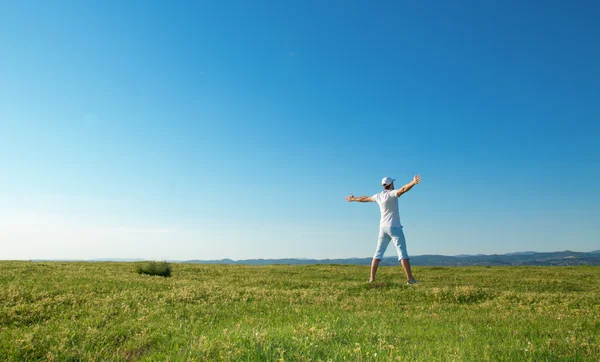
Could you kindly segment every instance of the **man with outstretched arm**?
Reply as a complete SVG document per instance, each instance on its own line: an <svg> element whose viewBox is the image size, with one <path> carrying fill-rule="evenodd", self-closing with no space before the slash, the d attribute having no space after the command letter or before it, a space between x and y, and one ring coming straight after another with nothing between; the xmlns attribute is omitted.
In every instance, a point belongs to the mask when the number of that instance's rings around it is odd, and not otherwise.
<svg viewBox="0 0 600 362"><path fill-rule="evenodd" d="M398 198L421 181L421 177L417 174L411 182L396 191L394 188L394 179L388 177L382 178L383 191L371 197L367 196L355 197L351 194L344 199L349 202L377 202L380 208L381 215L380 224L380 229L377 248L372 262L371 269L370 282L374 282L376 273L380 262L390 241L394 241L398 254L398 256L407 278L407 284L418 284L413 276L407 251L406 246L405 238L400 221L398 206Z"/></svg>

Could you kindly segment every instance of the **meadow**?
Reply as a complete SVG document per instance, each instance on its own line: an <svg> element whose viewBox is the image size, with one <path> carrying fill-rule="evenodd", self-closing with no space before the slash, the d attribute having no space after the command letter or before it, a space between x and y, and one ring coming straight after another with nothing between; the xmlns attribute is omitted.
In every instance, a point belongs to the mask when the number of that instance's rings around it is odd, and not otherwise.
<svg viewBox="0 0 600 362"><path fill-rule="evenodd" d="M136 274L136 263L48 262L0 262L0 361L135 361L222 361L374 361L407 360L430 361L555 361L600 361L600 267L416 267L414 271L421 285L405 285L399 267L380 267L377 283L367 284L369 267L334 265L291 266L284 265L262 266L173 264L170 278Z"/></svg>

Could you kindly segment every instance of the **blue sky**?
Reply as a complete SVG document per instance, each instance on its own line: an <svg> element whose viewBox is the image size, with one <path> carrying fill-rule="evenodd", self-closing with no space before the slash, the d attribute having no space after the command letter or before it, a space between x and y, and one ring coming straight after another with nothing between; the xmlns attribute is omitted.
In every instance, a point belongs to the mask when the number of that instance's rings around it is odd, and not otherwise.
<svg viewBox="0 0 600 362"><path fill-rule="evenodd" d="M231 259L292 257L321 258L371 256L376 245L379 214L376 204L345 203L345 194L370 195L380 191L380 178L390 175L401 186L419 172L424 181L400 199L400 209L410 254L448 254L600 249L600 155L597 144L600 133L600 6L595 2L524 1L484 2L388 2L246 1L149 3L140 1L46 2L9 1L0 3L0 259L64 258Z"/></svg>

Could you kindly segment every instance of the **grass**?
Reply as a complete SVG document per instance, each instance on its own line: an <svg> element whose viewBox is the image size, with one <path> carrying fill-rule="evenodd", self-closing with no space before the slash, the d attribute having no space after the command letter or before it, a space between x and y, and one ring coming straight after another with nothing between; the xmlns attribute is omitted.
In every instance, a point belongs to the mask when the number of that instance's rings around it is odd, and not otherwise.
<svg viewBox="0 0 600 362"><path fill-rule="evenodd" d="M376 284L367 284L368 266L259 266L175 264L170 279L137 274L132 263L0 262L0 360L15 361L51 360L70 361L140 360L199 361L227 360L238 361L310 360L357 361L395 360L534 361L596 361L600 359L600 267L416 267L415 274L422 284L414 286L402 284L400 267L382 267Z"/></svg>

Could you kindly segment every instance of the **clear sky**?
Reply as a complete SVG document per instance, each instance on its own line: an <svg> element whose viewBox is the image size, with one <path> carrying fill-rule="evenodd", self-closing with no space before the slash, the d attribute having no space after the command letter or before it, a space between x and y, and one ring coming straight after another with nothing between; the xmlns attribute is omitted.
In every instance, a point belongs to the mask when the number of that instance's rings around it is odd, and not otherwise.
<svg viewBox="0 0 600 362"><path fill-rule="evenodd" d="M399 187L419 172L424 181L399 200L409 254L461 254L600 249L600 21L600 4L595 1L460 1L212 1L200 2L96 1L4 1L0 3L0 259L73 258L221 259L369 257L375 252L379 215L377 204L345 203L347 193L370 196L380 191L381 177L394 176Z"/></svg>

